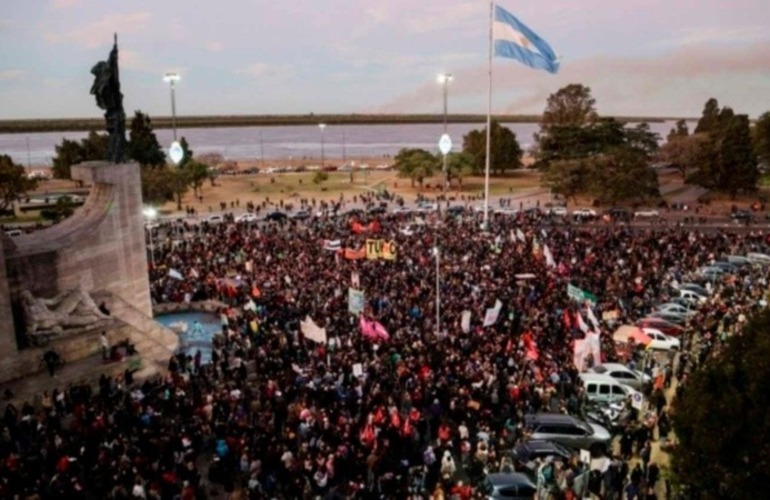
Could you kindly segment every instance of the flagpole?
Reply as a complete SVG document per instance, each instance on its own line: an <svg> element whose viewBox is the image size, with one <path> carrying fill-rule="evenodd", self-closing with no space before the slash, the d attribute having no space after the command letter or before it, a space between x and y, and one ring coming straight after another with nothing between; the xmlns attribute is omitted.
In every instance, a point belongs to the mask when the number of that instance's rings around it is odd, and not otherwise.
<svg viewBox="0 0 770 500"><path fill-rule="evenodd" d="M485 175L484 192L484 209L483 226L484 230L488 230L489 208L489 185L490 167L491 145L491 124L492 102L492 65L493 25L493 2L490 0L489 19L489 32L488 55L488 101L486 133Z"/></svg>

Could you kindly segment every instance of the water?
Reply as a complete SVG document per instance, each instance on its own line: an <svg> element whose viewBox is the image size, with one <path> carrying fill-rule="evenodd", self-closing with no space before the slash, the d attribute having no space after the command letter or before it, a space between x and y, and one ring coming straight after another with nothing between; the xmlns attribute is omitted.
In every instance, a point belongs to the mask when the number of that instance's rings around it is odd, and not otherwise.
<svg viewBox="0 0 770 500"><path fill-rule="evenodd" d="M211 347L212 339L214 335L221 332L221 325L219 317L215 314L203 312L187 312L183 313L168 313L157 316L153 319L176 332L180 338L180 350L185 353L194 356L197 350L201 351L203 363L208 363L211 358ZM200 322L202 328L197 332L194 327L194 321ZM183 323L187 325L186 331L180 333L178 327Z"/></svg>
<svg viewBox="0 0 770 500"><path fill-rule="evenodd" d="M315 125L231 127L178 129L178 136L187 138L194 153L219 153L226 159L264 159L268 162L273 159L303 159L320 161L322 134L324 155L328 158L341 158L345 156L350 160L394 156L401 148L421 148L431 151L438 151L437 141L443 132L443 124L400 124L380 125L328 125L323 133ZM36 166L51 166L56 146L63 138L79 140L87 136L87 132L47 132L22 134L0 134L0 154L9 154L17 164ZM539 128L538 123L503 124L514 132L523 149L529 149L533 141L533 135ZM462 137L471 130L483 128L483 124L460 123L448 125L448 132L453 142L453 151L462 150ZM653 131L665 138L675 122L657 122L650 125ZM157 129L156 133L161 144L165 149L171 144L173 135L171 129Z"/></svg>

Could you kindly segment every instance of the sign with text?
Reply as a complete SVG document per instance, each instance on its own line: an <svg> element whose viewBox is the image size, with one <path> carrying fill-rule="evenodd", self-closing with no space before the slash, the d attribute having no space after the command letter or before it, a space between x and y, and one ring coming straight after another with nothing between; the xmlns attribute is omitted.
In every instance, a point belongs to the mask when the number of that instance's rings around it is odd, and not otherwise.
<svg viewBox="0 0 770 500"><path fill-rule="evenodd" d="M367 239L365 247L366 249L366 255L367 259L372 260L382 259L385 260L395 260L396 256L396 246L395 242L378 239Z"/></svg>

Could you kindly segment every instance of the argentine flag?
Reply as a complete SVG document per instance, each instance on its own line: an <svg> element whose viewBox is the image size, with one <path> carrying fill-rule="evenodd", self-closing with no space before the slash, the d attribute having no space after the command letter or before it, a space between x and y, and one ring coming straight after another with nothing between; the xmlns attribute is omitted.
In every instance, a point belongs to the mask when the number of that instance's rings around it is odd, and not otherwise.
<svg viewBox="0 0 770 500"><path fill-rule="evenodd" d="M495 4L493 26L494 56L516 59L524 64L533 68L546 70L552 73L556 73L560 67L555 54L547 42L542 39L510 13L499 6Z"/></svg>

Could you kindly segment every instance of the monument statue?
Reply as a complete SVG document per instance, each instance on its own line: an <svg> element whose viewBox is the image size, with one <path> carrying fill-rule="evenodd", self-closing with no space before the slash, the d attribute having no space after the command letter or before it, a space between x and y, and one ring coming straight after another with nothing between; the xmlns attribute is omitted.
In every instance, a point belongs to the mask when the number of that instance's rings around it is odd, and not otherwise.
<svg viewBox="0 0 770 500"><path fill-rule="evenodd" d="M125 125L125 113L123 107L123 97L120 88L118 61L117 37L115 33L114 44L107 61L100 61L92 68L91 72L95 78L90 93L96 97L97 106L105 111L104 115L109 136L108 151L106 160L115 163L120 163L125 160L126 150Z"/></svg>
<svg viewBox="0 0 770 500"><path fill-rule="evenodd" d="M26 331L28 335L48 333L62 334L65 328L84 327L95 323L101 320L110 318L101 312L88 293L79 288L66 291L50 299L34 297L29 290L22 291L20 297L25 319Z"/></svg>

